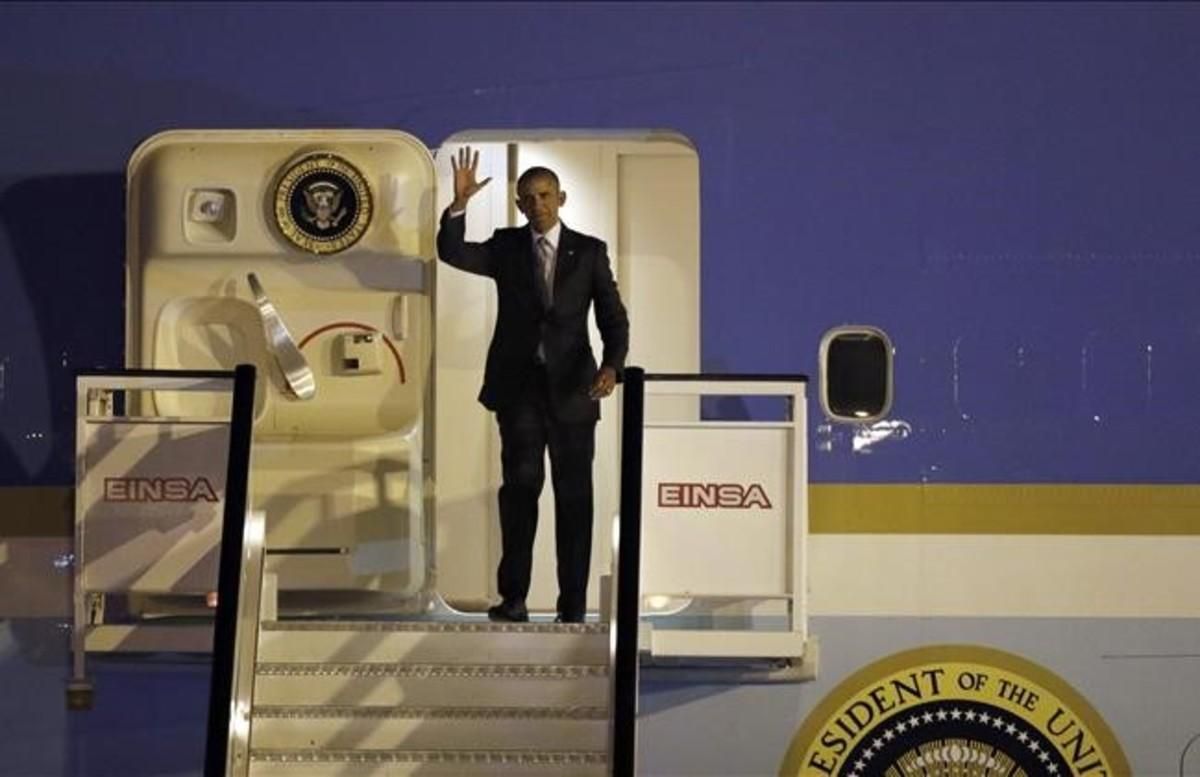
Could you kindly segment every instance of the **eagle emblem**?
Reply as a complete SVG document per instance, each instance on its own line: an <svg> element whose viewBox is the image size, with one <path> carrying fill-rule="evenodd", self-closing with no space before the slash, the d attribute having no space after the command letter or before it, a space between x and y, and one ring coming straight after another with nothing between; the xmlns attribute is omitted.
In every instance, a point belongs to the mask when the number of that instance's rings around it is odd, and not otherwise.
<svg viewBox="0 0 1200 777"><path fill-rule="evenodd" d="M324 180L319 180L304 188L303 194L308 212L303 217L305 221L321 230L327 230L337 226L347 213L347 208L341 207L342 191L340 186L330 181Z"/></svg>

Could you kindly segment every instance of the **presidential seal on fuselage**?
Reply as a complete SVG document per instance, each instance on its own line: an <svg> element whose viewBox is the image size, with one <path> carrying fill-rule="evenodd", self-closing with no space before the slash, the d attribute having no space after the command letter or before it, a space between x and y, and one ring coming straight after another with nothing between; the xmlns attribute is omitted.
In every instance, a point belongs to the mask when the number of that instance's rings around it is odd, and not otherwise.
<svg viewBox="0 0 1200 777"><path fill-rule="evenodd" d="M342 157L322 152L307 155L290 166L281 177L275 189L274 210L276 224L281 234L294 245L306 251L320 255L337 253L355 244L367 230L372 214L372 197L365 178L357 168Z"/></svg>
<svg viewBox="0 0 1200 777"><path fill-rule="evenodd" d="M980 645L933 645L912 649L881 658L844 679L811 711L793 739L779 772L780 777L1131 777L1132 772L1125 755L1108 724L1077 690L1047 669L1017 655Z"/></svg>

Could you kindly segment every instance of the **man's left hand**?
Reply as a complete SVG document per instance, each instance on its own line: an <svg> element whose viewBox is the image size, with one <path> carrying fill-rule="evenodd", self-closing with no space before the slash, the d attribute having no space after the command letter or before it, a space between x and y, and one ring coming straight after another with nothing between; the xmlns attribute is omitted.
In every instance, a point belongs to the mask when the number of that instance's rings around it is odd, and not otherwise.
<svg viewBox="0 0 1200 777"><path fill-rule="evenodd" d="M611 394L616 385L616 372L612 367L606 366L599 369L595 377L589 390L589 398L596 400L606 397Z"/></svg>

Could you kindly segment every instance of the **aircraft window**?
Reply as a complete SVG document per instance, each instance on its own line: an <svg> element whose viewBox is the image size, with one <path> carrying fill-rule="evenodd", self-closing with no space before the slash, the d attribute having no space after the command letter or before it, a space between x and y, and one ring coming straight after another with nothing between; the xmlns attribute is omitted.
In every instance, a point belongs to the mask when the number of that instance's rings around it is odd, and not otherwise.
<svg viewBox="0 0 1200 777"><path fill-rule="evenodd" d="M875 421L883 417L889 412L892 402L893 347L883 330L867 326L846 326L832 329L823 336L820 352L820 397L823 410L832 420L859 423Z"/></svg>

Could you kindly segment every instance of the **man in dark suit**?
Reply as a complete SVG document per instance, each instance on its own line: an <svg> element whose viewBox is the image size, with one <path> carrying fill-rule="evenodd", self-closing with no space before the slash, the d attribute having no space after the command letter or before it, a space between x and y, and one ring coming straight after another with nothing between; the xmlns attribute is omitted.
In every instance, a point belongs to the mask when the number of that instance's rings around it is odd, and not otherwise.
<svg viewBox="0 0 1200 777"><path fill-rule="evenodd" d="M586 605L593 520L592 469L595 425L599 418L599 400L612 393L628 352L629 326L603 241L571 230L558 219L558 210L567 200L554 171L536 166L524 172L517 182L517 207L528 220L526 227L499 229L484 243L465 242L465 213L468 200L491 180L476 181L478 154L464 147L452 161L455 199L443 215L437 241L439 257L452 266L494 279L500 304L490 347L479 401L496 415L501 438L503 483L498 493L503 553L497 575L501 602L487 611L492 620L525 621L539 498L544 482L544 454L549 449L554 490L559 622L583 622ZM589 344L587 315L591 306L604 344L599 367Z"/></svg>

